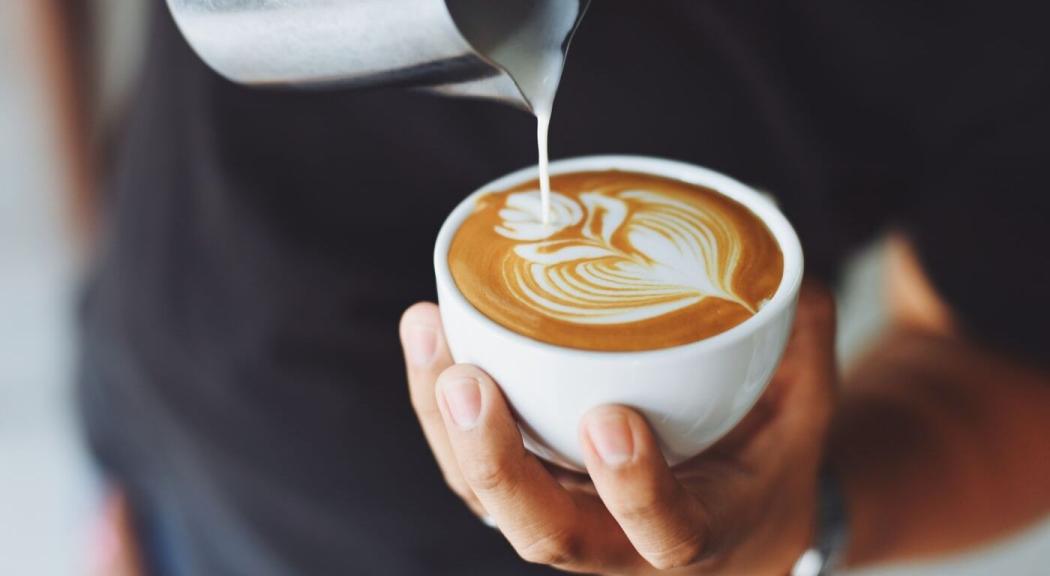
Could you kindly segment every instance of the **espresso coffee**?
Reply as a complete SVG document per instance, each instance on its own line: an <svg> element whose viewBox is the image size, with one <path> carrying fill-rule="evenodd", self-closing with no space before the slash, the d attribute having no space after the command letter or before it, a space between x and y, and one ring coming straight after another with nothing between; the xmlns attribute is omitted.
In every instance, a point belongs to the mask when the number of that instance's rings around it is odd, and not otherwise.
<svg viewBox="0 0 1050 576"><path fill-rule="evenodd" d="M567 173L552 177L549 220L545 225L537 181L479 197L473 212L456 231L448 253L448 267L459 290L477 310L500 325L538 341L576 349L607 351L651 350L691 343L725 331L752 317L777 290L783 273L783 256L775 238L762 221L745 206L709 188L647 174L618 171Z"/></svg>

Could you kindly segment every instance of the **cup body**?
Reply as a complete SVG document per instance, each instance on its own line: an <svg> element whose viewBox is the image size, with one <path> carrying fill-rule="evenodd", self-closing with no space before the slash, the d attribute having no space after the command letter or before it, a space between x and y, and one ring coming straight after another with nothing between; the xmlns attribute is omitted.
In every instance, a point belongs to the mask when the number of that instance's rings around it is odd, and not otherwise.
<svg viewBox="0 0 1050 576"><path fill-rule="evenodd" d="M448 267L448 253L454 233L470 214L479 196L509 188L538 177L534 166L496 180L470 195L450 214L439 234L434 254L439 304L447 341L455 362L475 364L487 372L500 386L516 415L528 448L541 457L565 467L583 470L583 457L578 438L578 423L585 412L598 405L621 404L639 410L653 427L668 462L673 465L697 455L734 427L762 394L783 354L792 326L803 269L801 246L793 229L770 199L741 183L707 169L679 162L636 156L592 156L552 162L551 175L616 169L672 178L708 187L746 206L767 225L780 246L784 261L783 279L772 297L754 316L725 332L685 345L649 351L627 352L588 351L547 344L507 329L480 313L458 289Z"/></svg>

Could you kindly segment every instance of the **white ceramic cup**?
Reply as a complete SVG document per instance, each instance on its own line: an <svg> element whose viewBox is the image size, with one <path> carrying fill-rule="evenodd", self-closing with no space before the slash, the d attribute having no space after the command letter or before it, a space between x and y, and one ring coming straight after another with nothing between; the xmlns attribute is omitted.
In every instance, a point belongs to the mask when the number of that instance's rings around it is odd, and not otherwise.
<svg viewBox="0 0 1050 576"><path fill-rule="evenodd" d="M458 205L441 228L435 248L435 265L439 303L447 342L455 362L478 365L498 383L517 416L527 447L543 458L569 468L583 470L583 456L578 439L578 423L586 411L599 405L622 404L640 411L654 429L668 463L673 465L695 456L723 436L741 420L763 392L783 354L793 321L803 270L803 256L796 233L771 200L746 185L711 170L684 163L648 157L610 155L561 160L551 163L551 175L615 169L667 177L708 187L746 206L768 226L783 252L783 277L773 297L752 317L725 332L688 344L649 351L619 352L588 351L552 345L509 330L480 313L459 290L448 268L448 252L454 235L482 195L505 190L538 177L536 166L520 170L485 185Z"/></svg>

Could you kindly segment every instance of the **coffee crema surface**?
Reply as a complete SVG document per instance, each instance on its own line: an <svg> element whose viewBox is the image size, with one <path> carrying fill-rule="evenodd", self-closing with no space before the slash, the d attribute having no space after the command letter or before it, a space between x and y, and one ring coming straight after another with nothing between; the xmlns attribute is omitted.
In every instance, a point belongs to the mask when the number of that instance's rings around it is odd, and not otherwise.
<svg viewBox="0 0 1050 576"><path fill-rule="evenodd" d="M454 236L447 259L456 287L479 312L506 328L539 341L571 348L604 351L635 351L665 348L694 342L728 330L750 318L777 291L783 272L783 257L777 241L764 223L745 206L709 188L648 174L618 171L568 173L553 177L550 222L542 223L541 200L536 181L482 196Z"/></svg>

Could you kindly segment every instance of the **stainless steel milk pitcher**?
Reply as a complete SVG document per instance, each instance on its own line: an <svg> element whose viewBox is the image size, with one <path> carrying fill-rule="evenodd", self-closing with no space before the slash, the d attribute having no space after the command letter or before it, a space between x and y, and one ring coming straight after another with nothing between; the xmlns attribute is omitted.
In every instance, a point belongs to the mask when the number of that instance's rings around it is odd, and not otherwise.
<svg viewBox="0 0 1050 576"><path fill-rule="evenodd" d="M499 57L511 53L511 59L527 60L547 42L563 59L572 35L590 0L168 0L168 5L185 37L203 60L226 78L245 84L270 85L274 84L363 86L384 84L425 87L448 94L493 99L528 110L534 109L528 90L512 70L518 65Z"/></svg>

